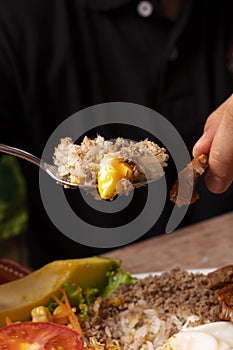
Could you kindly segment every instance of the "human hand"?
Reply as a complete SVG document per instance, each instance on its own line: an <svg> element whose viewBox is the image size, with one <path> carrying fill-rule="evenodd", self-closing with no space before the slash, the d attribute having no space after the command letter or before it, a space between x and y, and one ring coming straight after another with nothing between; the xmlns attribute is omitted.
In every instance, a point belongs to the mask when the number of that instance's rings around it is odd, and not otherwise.
<svg viewBox="0 0 233 350"><path fill-rule="evenodd" d="M212 192L218 194L222 193L228 189L233 180L233 95L232 95L209 116L205 124L203 135L194 146L193 151L193 156L195 157L203 153L209 155L209 164L205 179L207 188Z"/></svg>

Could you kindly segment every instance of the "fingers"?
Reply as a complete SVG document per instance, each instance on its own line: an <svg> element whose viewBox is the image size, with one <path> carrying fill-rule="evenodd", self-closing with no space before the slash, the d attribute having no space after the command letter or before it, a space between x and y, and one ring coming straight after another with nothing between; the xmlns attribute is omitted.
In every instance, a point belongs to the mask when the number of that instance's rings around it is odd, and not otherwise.
<svg viewBox="0 0 233 350"><path fill-rule="evenodd" d="M231 184L233 180L233 96L228 100L220 122L212 142L209 155L209 169L207 173L206 180L206 184L209 189L210 190L215 193L221 193L225 191Z"/></svg>
<svg viewBox="0 0 233 350"><path fill-rule="evenodd" d="M203 136L198 141L194 147L193 154L195 156L202 153L209 154L209 167L206 176L206 185L209 190L214 193L222 193L230 186L233 180L233 94L229 99L222 104L216 111L211 114L206 123Z"/></svg>
<svg viewBox="0 0 233 350"><path fill-rule="evenodd" d="M229 99L228 99L217 109L208 117L204 127L204 131L202 136L201 137L194 146L193 149L193 156L196 157L201 154L204 153L204 154L208 154L210 153L210 149L215 135L221 121L221 119L226 110Z"/></svg>

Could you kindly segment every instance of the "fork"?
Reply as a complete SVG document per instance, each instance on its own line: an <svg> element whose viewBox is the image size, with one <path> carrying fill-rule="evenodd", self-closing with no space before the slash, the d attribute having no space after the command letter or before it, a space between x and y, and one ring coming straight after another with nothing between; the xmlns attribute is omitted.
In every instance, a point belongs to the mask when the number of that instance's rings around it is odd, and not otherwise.
<svg viewBox="0 0 233 350"><path fill-rule="evenodd" d="M34 164L38 166L42 169L59 184L70 188L83 188L84 190L93 189L97 188L99 186L97 184L93 185L87 184L81 184L68 182L64 177L59 176L58 169L58 167L54 165L47 163L41 159L34 155L25 151L8 145L2 144L0 142L0 152L12 155L21 158ZM144 181L132 183L133 187L136 188L147 185L148 184L155 181L157 179L152 179Z"/></svg>
<svg viewBox="0 0 233 350"><path fill-rule="evenodd" d="M95 185L87 185L81 184L71 183L62 178L58 175L58 170L57 166L49 164L45 162L41 159L23 150L10 146L3 144L0 143L0 152L12 155L21 158L34 164L38 166L42 169L50 176L59 184L63 186L68 186L72 188L81 187L79 188L96 187Z"/></svg>

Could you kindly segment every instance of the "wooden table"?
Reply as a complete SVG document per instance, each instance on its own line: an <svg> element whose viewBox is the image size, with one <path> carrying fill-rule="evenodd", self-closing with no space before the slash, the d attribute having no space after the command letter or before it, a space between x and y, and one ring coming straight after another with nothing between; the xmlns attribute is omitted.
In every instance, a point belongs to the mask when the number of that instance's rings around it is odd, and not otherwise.
<svg viewBox="0 0 233 350"><path fill-rule="evenodd" d="M192 225L161 236L152 238L141 242L106 253L104 256L122 259L122 270L127 270L133 273L154 272L168 269L175 266L180 266L184 268L198 269L199 268L219 267L228 264L233 264L233 212Z"/></svg>

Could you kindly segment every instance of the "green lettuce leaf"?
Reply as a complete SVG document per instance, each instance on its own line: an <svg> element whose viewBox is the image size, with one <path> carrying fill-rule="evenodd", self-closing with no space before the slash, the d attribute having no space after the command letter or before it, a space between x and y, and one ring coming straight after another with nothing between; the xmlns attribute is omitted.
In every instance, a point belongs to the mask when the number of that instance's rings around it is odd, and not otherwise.
<svg viewBox="0 0 233 350"><path fill-rule="evenodd" d="M121 268L118 268L117 271L111 271L107 272L106 276L108 277L108 283L102 294L103 297L105 298L110 296L120 285L127 284L133 284L135 283L137 279L131 276L132 275L128 272L124 273Z"/></svg>
<svg viewBox="0 0 233 350"><path fill-rule="evenodd" d="M109 297L117 288L119 286L123 284L134 284L137 279L131 276L129 272L124 273L120 267L119 268L119 263L113 266L112 270L107 272L106 275L108 282L106 286L102 291L96 288L89 288L83 289L75 283L66 283L62 286L66 291L68 298L70 302L71 306L76 308L76 313L78 317L80 322L89 321L88 312L88 307L92 305L100 295L103 298ZM52 314L58 305L52 298L47 306ZM64 302L62 294L59 298Z"/></svg>

